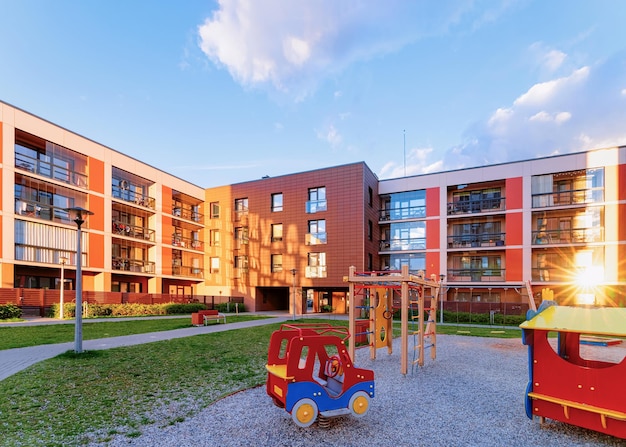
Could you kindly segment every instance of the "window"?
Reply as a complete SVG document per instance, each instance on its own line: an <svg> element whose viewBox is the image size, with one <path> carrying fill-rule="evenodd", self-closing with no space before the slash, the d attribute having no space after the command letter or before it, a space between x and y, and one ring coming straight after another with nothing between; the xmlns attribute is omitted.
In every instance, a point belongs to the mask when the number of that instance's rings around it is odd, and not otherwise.
<svg viewBox="0 0 626 447"><path fill-rule="evenodd" d="M219 202L214 202L210 203L210 215L211 219L216 219L220 217L220 209Z"/></svg>
<svg viewBox="0 0 626 447"><path fill-rule="evenodd" d="M277 194L272 194L271 199L271 210L272 212L276 212L283 211L283 194L281 193L275 193Z"/></svg>
<svg viewBox="0 0 626 447"><path fill-rule="evenodd" d="M373 239L373 222L370 220L368 220L368 235L367 233L368 240L372 241Z"/></svg>
<svg viewBox="0 0 626 447"><path fill-rule="evenodd" d="M283 271L283 267L282 254L272 254L271 257L271 271L274 272L281 272Z"/></svg>
<svg viewBox="0 0 626 447"><path fill-rule="evenodd" d="M306 213L314 213L324 211L326 211L327 207L326 196L326 187L317 187L315 188L310 188L308 191L308 195L309 199L306 204Z"/></svg>
<svg viewBox="0 0 626 447"><path fill-rule="evenodd" d="M312 245L325 244L327 241L327 235L326 231L325 220L312 220L308 222L308 231L305 241L306 245Z"/></svg>
<svg viewBox="0 0 626 447"><path fill-rule="evenodd" d="M239 277L242 273L246 273L248 270L248 256L242 255L244 256L235 256L234 261L235 273L235 277Z"/></svg>
<svg viewBox="0 0 626 447"><path fill-rule="evenodd" d="M367 270L372 271L373 269L373 257L371 253L368 253Z"/></svg>
<svg viewBox="0 0 626 447"><path fill-rule="evenodd" d="M373 191L371 187L368 187L368 204L371 208L373 205Z"/></svg>
<svg viewBox="0 0 626 447"><path fill-rule="evenodd" d="M220 231L218 230L211 230L210 233L210 238L211 246L218 247L220 246Z"/></svg>
<svg viewBox="0 0 626 447"><path fill-rule="evenodd" d="M248 227L236 227L235 230L234 234L236 245L236 247L238 247L242 244L248 244L249 240L248 231Z"/></svg>
<svg viewBox="0 0 626 447"><path fill-rule="evenodd" d="M214 273L219 273L220 269L220 260L218 257L214 257L210 259L210 273L216 274Z"/></svg>
<svg viewBox="0 0 626 447"><path fill-rule="evenodd" d="M282 241L283 239L283 225L284 224L281 223L277 224L272 224L271 227L271 241L273 242Z"/></svg>
<svg viewBox="0 0 626 447"><path fill-rule="evenodd" d="M308 253L308 261L306 269L306 278L322 278L327 276L326 267L326 258L325 253Z"/></svg>

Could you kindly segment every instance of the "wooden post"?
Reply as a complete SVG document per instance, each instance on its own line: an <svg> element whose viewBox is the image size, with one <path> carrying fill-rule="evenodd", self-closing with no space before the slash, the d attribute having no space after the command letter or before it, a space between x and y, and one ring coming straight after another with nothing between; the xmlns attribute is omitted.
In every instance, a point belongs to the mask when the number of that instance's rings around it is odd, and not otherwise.
<svg viewBox="0 0 626 447"><path fill-rule="evenodd" d="M351 280L355 273L355 266L349 266L349 325L348 329L350 334L349 343L349 353L351 358L353 362L355 361L356 331L355 332L356 326L355 322L356 316L356 298L354 292L354 284Z"/></svg>
<svg viewBox="0 0 626 447"><path fill-rule="evenodd" d="M408 265L402 266L401 293L401 374L406 375L408 371L408 318L409 294L408 292L409 288L407 279L409 275Z"/></svg>

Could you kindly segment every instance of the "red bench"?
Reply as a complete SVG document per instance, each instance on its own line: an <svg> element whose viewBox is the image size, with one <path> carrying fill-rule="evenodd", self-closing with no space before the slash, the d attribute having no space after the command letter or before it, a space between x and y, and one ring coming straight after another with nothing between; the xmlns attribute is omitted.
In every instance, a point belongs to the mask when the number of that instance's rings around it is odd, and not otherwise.
<svg viewBox="0 0 626 447"><path fill-rule="evenodd" d="M221 319L226 324L226 317L224 314L220 313L216 310L201 310L196 313L192 313L192 325L196 326L207 325L209 321L216 321L219 323Z"/></svg>

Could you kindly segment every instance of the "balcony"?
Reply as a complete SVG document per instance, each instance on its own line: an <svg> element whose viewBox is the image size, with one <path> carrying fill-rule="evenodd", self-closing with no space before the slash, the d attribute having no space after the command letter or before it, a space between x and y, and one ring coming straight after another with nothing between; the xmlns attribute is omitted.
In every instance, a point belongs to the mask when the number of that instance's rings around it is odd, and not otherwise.
<svg viewBox="0 0 626 447"><path fill-rule="evenodd" d="M114 199L117 199L125 202L132 203L136 205L154 210L156 201L155 199L145 194L140 193L132 190L132 186L129 186L124 180L120 182L126 186L120 186L112 185L112 195Z"/></svg>
<svg viewBox="0 0 626 447"><path fill-rule="evenodd" d="M426 215L426 211L425 206L413 206L411 207L402 207L390 208L379 210L379 221L384 222L389 221L393 221L411 219L424 218Z"/></svg>
<svg viewBox="0 0 626 447"><path fill-rule="evenodd" d="M176 247L187 248L195 250L203 250L203 245L202 241L195 239L184 237L179 234L174 233L172 236L172 245Z"/></svg>
<svg viewBox="0 0 626 447"><path fill-rule="evenodd" d="M194 207L184 204L177 204L172 207L172 216L176 217L201 224L203 223L203 215L197 211Z"/></svg>
<svg viewBox="0 0 626 447"><path fill-rule="evenodd" d="M308 278L323 278L327 277L327 273L326 266L307 266L305 272L305 277Z"/></svg>
<svg viewBox="0 0 626 447"><path fill-rule="evenodd" d="M449 282L500 282L505 280L505 269L500 268L496 269L487 269L482 268L478 269L448 269L447 271L448 275L446 279Z"/></svg>
<svg viewBox="0 0 626 447"><path fill-rule="evenodd" d="M305 244L308 245L317 245L326 244L327 242L327 233L325 232L322 232L318 233L307 233L305 236Z"/></svg>
<svg viewBox="0 0 626 447"><path fill-rule="evenodd" d="M538 230L532 232L532 245L538 245L561 244L584 243L604 242L604 227L595 227L593 228L584 228L549 230Z"/></svg>
<svg viewBox="0 0 626 447"><path fill-rule="evenodd" d="M448 236L447 240L448 244L448 248L454 249L457 248L462 248L464 249L472 247L500 247L504 246L505 238L505 233L484 233L480 234L466 234L462 235Z"/></svg>
<svg viewBox="0 0 626 447"><path fill-rule="evenodd" d="M131 272L138 273L143 273L154 274L155 270L155 263L146 260L118 257L112 257L112 269L114 270Z"/></svg>
<svg viewBox="0 0 626 447"><path fill-rule="evenodd" d="M50 156L45 156L48 161L41 160L27 155L15 152L15 165L16 169L25 171L84 189L88 189L87 175L83 173L72 170L67 167L68 161L64 159L57 159Z"/></svg>
<svg viewBox="0 0 626 447"><path fill-rule="evenodd" d="M16 199L15 202L15 214L50 221L69 224L71 222L69 214L64 208L57 207L39 202Z"/></svg>
<svg viewBox="0 0 626 447"><path fill-rule="evenodd" d="M112 234L122 236L153 242L155 241L155 231L151 229L138 226L130 225L130 224L115 220L113 220L112 225Z"/></svg>
<svg viewBox="0 0 626 447"><path fill-rule="evenodd" d="M204 277L202 269L198 267L182 265L176 262L180 260L174 260L172 267L172 273L174 276L178 276L198 278L202 278Z"/></svg>
<svg viewBox="0 0 626 447"><path fill-rule="evenodd" d="M581 189L563 190L556 192L552 192L532 195L532 208L544 208L564 206L582 205L586 204L599 203L604 201L604 188L590 188L588 189Z"/></svg>
<svg viewBox="0 0 626 447"><path fill-rule="evenodd" d="M307 201L306 204L306 213L311 214L319 212L322 212L327 210L327 202L324 198L324 200L315 200Z"/></svg>
<svg viewBox="0 0 626 447"><path fill-rule="evenodd" d="M426 249L426 238L404 238L402 239L384 239L380 241L380 251L403 251L422 250Z"/></svg>
<svg viewBox="0 0 626 447"><path fill-rule="evenodd" d="M466 200L459 200L447 203L447 214L450 215L477 213L505 211L505 200L504 196L499 198L490 198Z"/></svg>

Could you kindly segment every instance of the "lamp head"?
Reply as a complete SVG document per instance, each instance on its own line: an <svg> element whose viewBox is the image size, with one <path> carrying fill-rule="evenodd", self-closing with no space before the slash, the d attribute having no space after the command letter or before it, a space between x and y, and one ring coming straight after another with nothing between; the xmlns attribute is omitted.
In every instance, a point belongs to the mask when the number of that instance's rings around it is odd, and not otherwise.
<svg viewBox="0 0 626 447"><path fill-rule="evenodd" d="M86 209L79 207L72 207L64 209L70 214L70 218L77 224L79 228L84 222L85 217L94 214L94 213Z"/></svg>

